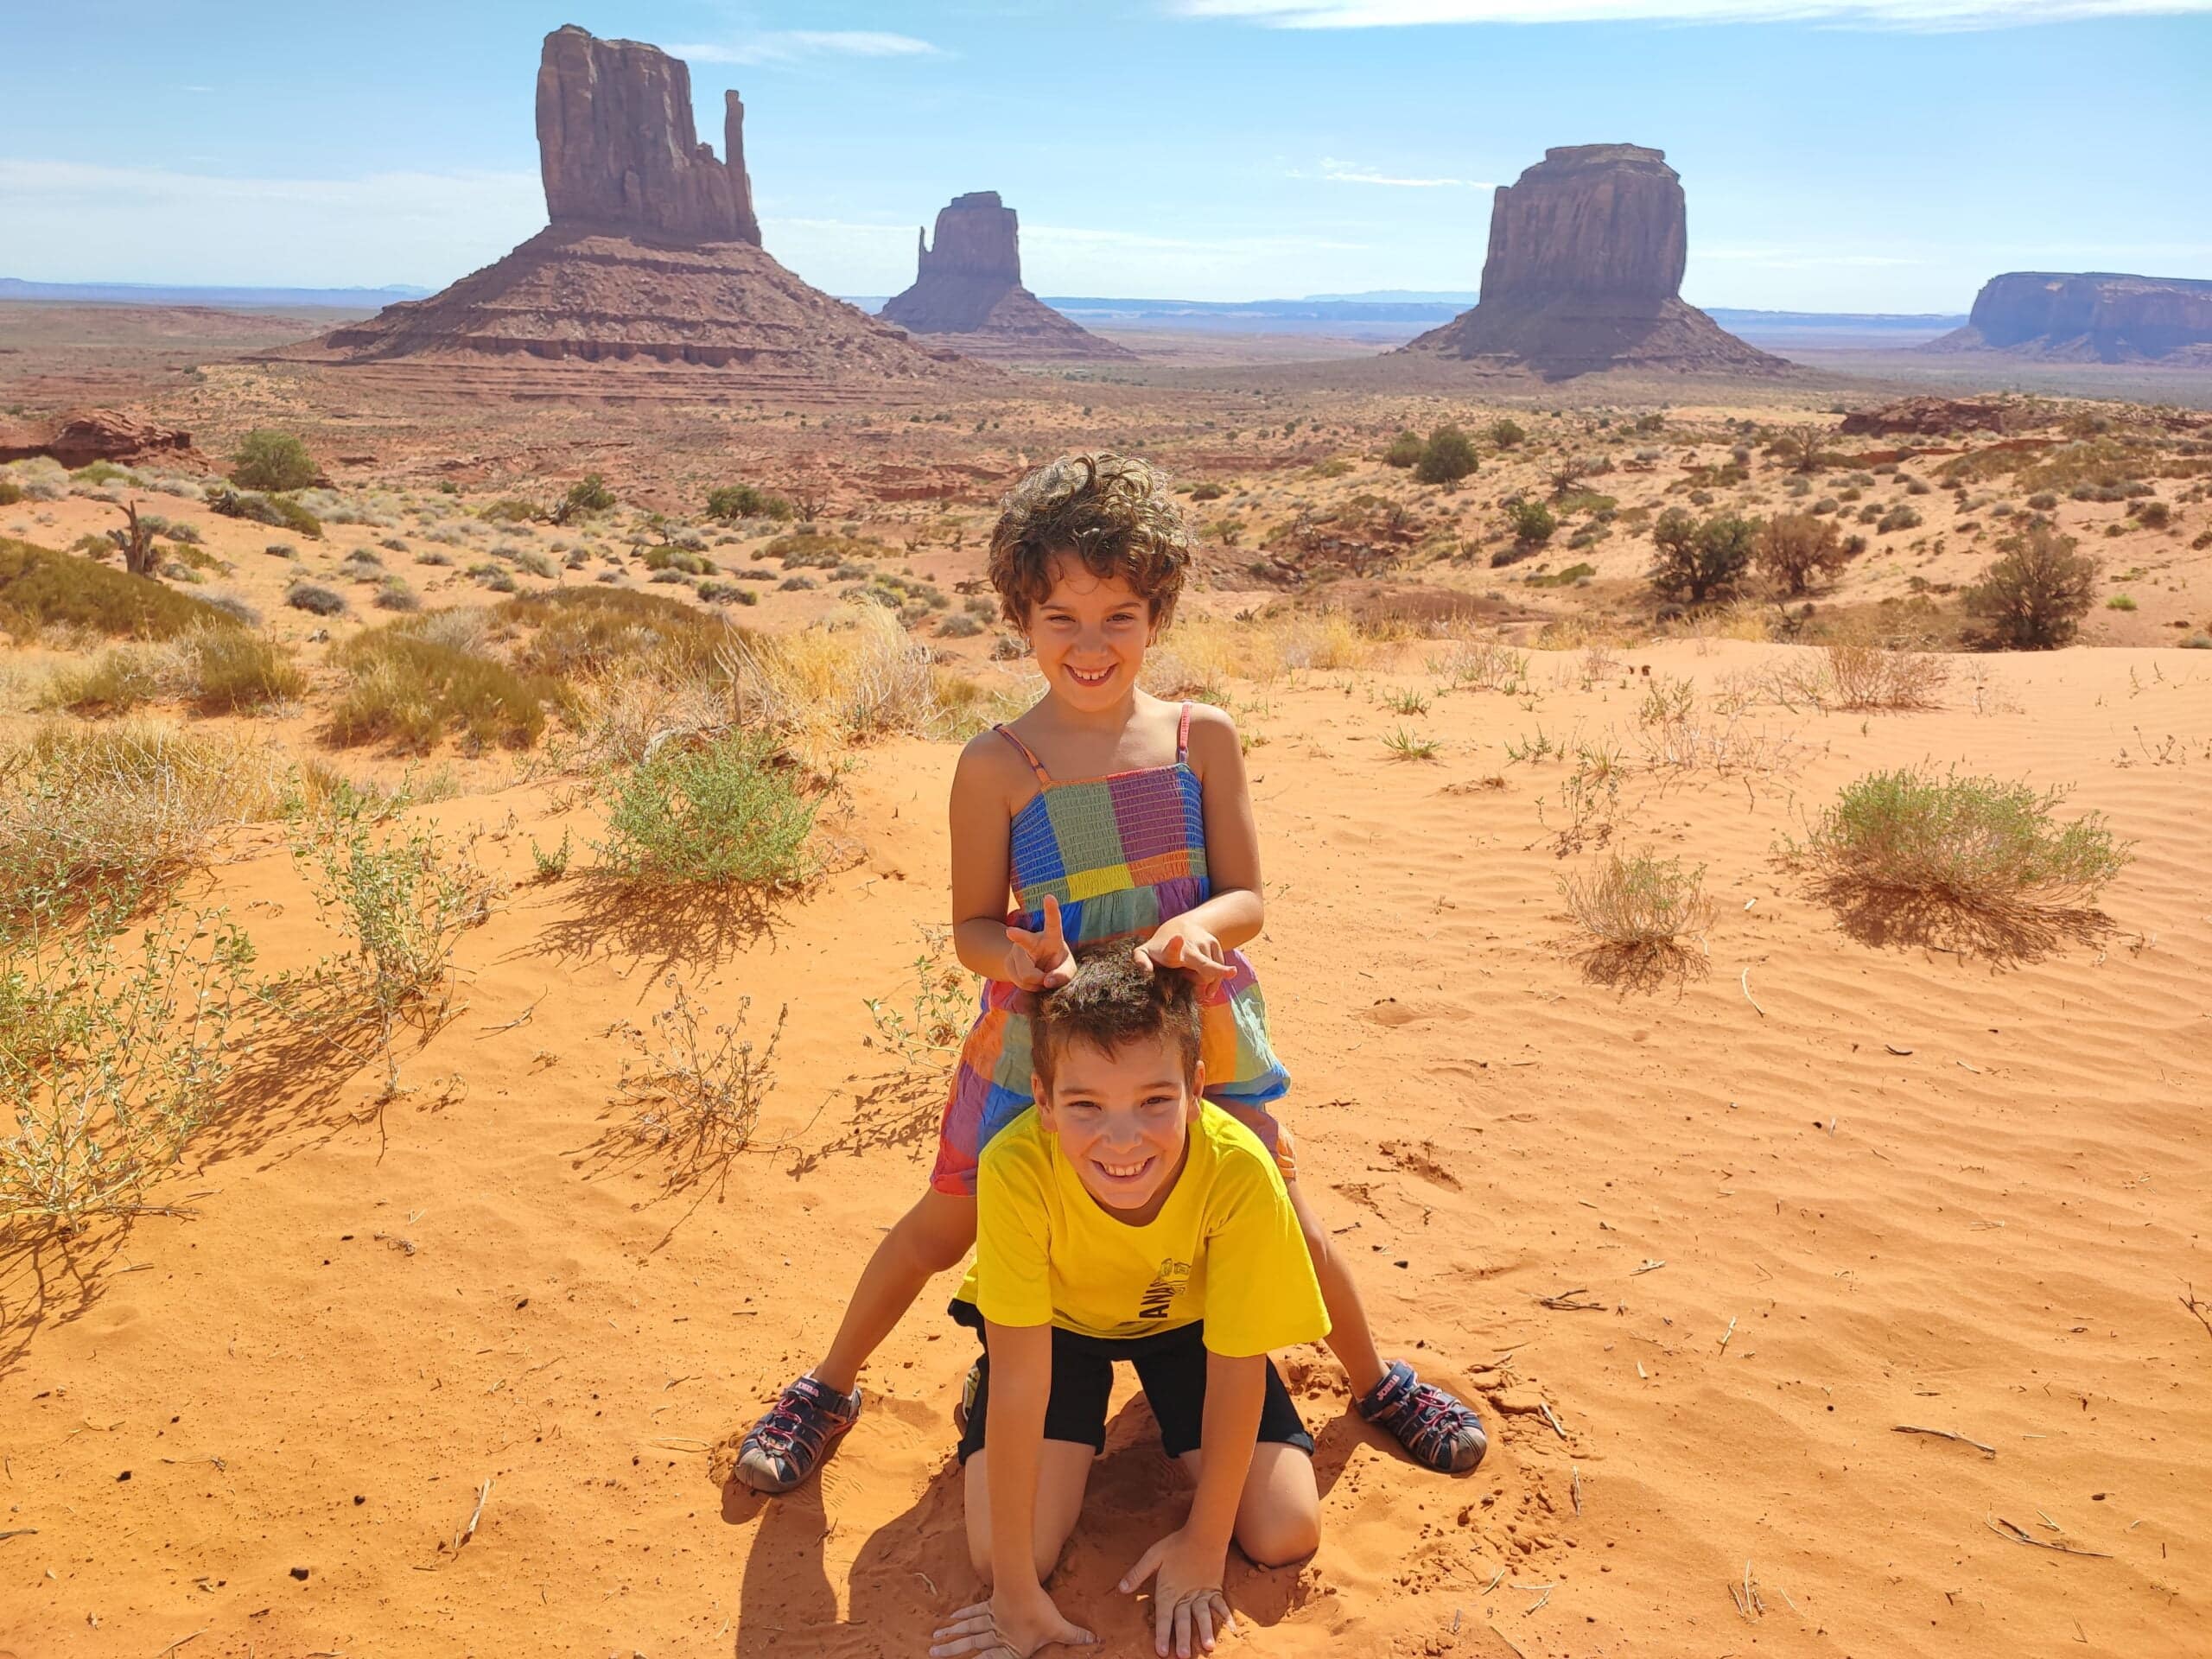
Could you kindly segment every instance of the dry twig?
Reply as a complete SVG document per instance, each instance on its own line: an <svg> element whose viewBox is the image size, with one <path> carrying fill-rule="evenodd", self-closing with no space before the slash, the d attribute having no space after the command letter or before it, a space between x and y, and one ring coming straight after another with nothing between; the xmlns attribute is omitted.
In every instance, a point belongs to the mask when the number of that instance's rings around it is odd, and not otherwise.
<svg viewBox="0 0 2212 1659"><path fill-rule="evenodd" d="M1606 1311L1606 1305L1600 1301L1575 1299L1587 1297L1586 1287L1573 1289L1535 1299L1541 1306L1557 1311Z"/></svg>
<svg viewBox="0 0 2212 1659"><path fill-rule="evenodd" d="M485 1503L493 1486L493 1478L487 1477L478 1494L474 1509L466 1525L455 1537L453 1547L455 1552L472 1539L479 1523Z"/></svg>
<svg viewBox="0 0 2212 1659"><path fill-rule="evenodd" d="M1993 1459L1997 1454L1995 1448L1962 1434L1946 1429L1905 1425L1895 1426L1894 1432L1932 1436L1969 1445Z"/></svg>
<svg viewBox="0 0 2212 1659"><path fill-rule="evenodd" d="M1762 1018L1765 1017L1764 1010L1750 993L1748 986L1748 966L1742 972L1739 982L1745 998Z"/></svg>
<svg viewBox="0 0 2212 1659"><path fill-rule="evenodd" d="M2055 1542L2037 1539L2021 1527L2004 1517L1990 1516L1985 1517L1985 1524L2000 1535L2028 1546L2064 1554L2101 1559L2113 1559L2108 1553L2080 1548L2063 1542Z"/></svg>
<svg viewBox="0 0 2212 1659"><path fill-rule="evenodd" d="M2178 1299L2186 1310L2199 1319L2204 1325L2209 1334L2212 1334L2212 1302L2208 1302L2196 1296L2193 1283L2189 1286L2187 1294Z"/></svg>

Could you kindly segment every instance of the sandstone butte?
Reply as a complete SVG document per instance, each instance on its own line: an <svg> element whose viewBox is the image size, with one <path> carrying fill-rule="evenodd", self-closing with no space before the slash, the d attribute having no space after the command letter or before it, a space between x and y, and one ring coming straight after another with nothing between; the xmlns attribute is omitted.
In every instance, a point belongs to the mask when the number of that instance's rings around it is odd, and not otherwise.
<svg viewBox="0 0 2212 1659"><path fill-rule="evenodd" d="M646 43L599 39L571 24L546 35L537 83L537 124L550 225L504 257L427 299L401 303L275 355L286 360L350 365L435 365L439 388L523 391L523 381L493 375L485 364L618 364L717 371L717 385L747 391L800 393L828 385L904 383L957 388L996 385L996 372L925 345L804 283L765 251L743 157L743 107L734 91L725 95L725 160L696 137L687 65Z"/></svg>
<svg viewBox="0 0 2212 1659"><path fill-rule="evenodd" d="M2186 367L2212 367L2212 281L2101 273L2011 272L1993 277L1979 290L1967 325L1920 348L1933 353L1998 351L2020 357L2055 361L2121 363L2148 362Z"/></svg>
<svg viewBox="0 0 2212 1659"><path fill-rule="evenodd" d="M1479 303L1452 321L1416 338L1400 350L1565 378L1616 368L1742 373L1786 373L1789 365L1738 340L1679 297L1687 251L1686 200L1680 178L1659 149L1616 143L1548 149L1543 160L1496 191Z"/></svg>
<svg viewBox="0 0 2212 1659"><path fill-rule="evenodd" d="M105 409L96 409L57 418L0 426L0 464L39 456L48 457L73 470L95 462L159 461L168 467L201 464L188 431L162 426L130 413Z"/></svg>
<svg viewBox="0 0 2212 1659"><path fill-rule="evenodd" d="M915 283L887 302L878 315L915 334L942 337L942 342L969 355L1003 359L1134 359L1134 353L1088 331L1041 302L1021 283L1017 214L992 190L956 196L937 216L934 248L925 232L918 232L918 273Z"/></svg>

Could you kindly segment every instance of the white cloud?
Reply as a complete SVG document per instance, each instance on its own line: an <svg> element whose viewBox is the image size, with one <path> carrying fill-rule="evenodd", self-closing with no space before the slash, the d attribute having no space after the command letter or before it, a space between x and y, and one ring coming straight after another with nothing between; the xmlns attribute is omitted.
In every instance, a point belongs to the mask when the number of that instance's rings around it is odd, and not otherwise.
<svg viewBox="0 0 2212 1659"><path fill-rule="evenodd" d="M897 33L874 31L779 30L764 32L736 43L694 43L670 46L670 54L686 60L741 65L786 61L809 56L839 55L874 58L934 57L946 55L940 48L925 41Z"/></svg>
<svg viewBox="0 0 2212 1659"><path fill-rule="evenodd" d="M1459 188L1475 189L1494 189L1491 182L1450 177L1420 177L1389 175L1358 164L1323 157L1318 175L1294 170L1287 175L1295 178L1317 177L1329 181L1416 188Z"/></svg>
<svg viewBox="0 0 2212 1659"><path fill-rule="evenodd" d="M1933 31L1982 29L2089 19L2212 12L2212 0L1173 0L1176 10L1189 16L1247 19L1280 29L1343 29L1467 23L1523 24L1620 22L1688 23L1807 22L1834 26Z"/></svg>
<svg viewBox="0 0 2212 1659"><path fill-rule="evenodd" d="M99 280L315 286L411 283L439 286L499 256L545 225L541 180L536 173L382 173L337 179L241 176L0 156L0 223L7 223L19 268L8 274L56 281Z"/></svg>

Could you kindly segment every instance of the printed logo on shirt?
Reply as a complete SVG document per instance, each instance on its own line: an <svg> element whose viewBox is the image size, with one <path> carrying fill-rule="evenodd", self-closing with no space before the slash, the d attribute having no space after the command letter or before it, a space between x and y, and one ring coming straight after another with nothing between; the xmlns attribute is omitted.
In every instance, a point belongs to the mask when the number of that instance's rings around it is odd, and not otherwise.
<svg viewBox="0 0 2212 1659"><path fill-rule="evenodd" d="M1187 1262L1168 1259L1162 1262L1153 1281L1141 1294L1138 1319L1147 1320L1160 1320L1167 1317L1176 1300L1187 1290L1191 1269Z"/></svg>

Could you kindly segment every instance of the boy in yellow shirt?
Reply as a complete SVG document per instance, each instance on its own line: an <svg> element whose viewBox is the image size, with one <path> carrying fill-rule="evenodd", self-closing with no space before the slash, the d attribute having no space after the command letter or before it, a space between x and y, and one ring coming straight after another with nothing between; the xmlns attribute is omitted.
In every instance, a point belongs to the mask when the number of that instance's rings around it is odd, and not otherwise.
<svg viewBox="0 0 2212 1659"><path fill-rule="evenodd" d="M1090 1643L1096 1637L1063 1617L1043 1586L1077 1518L1092 1460L1103 1449L1114 1361L1132 1361L1159 1425L1164 1448L1194 1476L1196 1489L1185 1523L1147 1550L1120 1586L1130 1592L1154 1574L1155 1651L1186 1656L1209 1649L1232 1622L1222 1588L1230 1540L1262 1567L1300 1560L1319 1543L1319 1499L1307 1434L1268 1351L1325 1336L1330 1324L1296 1217L1274 1160L1249 1129L1204 1098L1198 1024L1189 982L1118 948L1084 960L1069 984L1043 997L1035 1025L1033 1099L983 1150L978 1179L976 1259L950 1310L985 1339L961 1437L970 1560L992 1592L937 1632L937 1659L1009 1651L1022 1659L1051 1643Z"/></svg>

